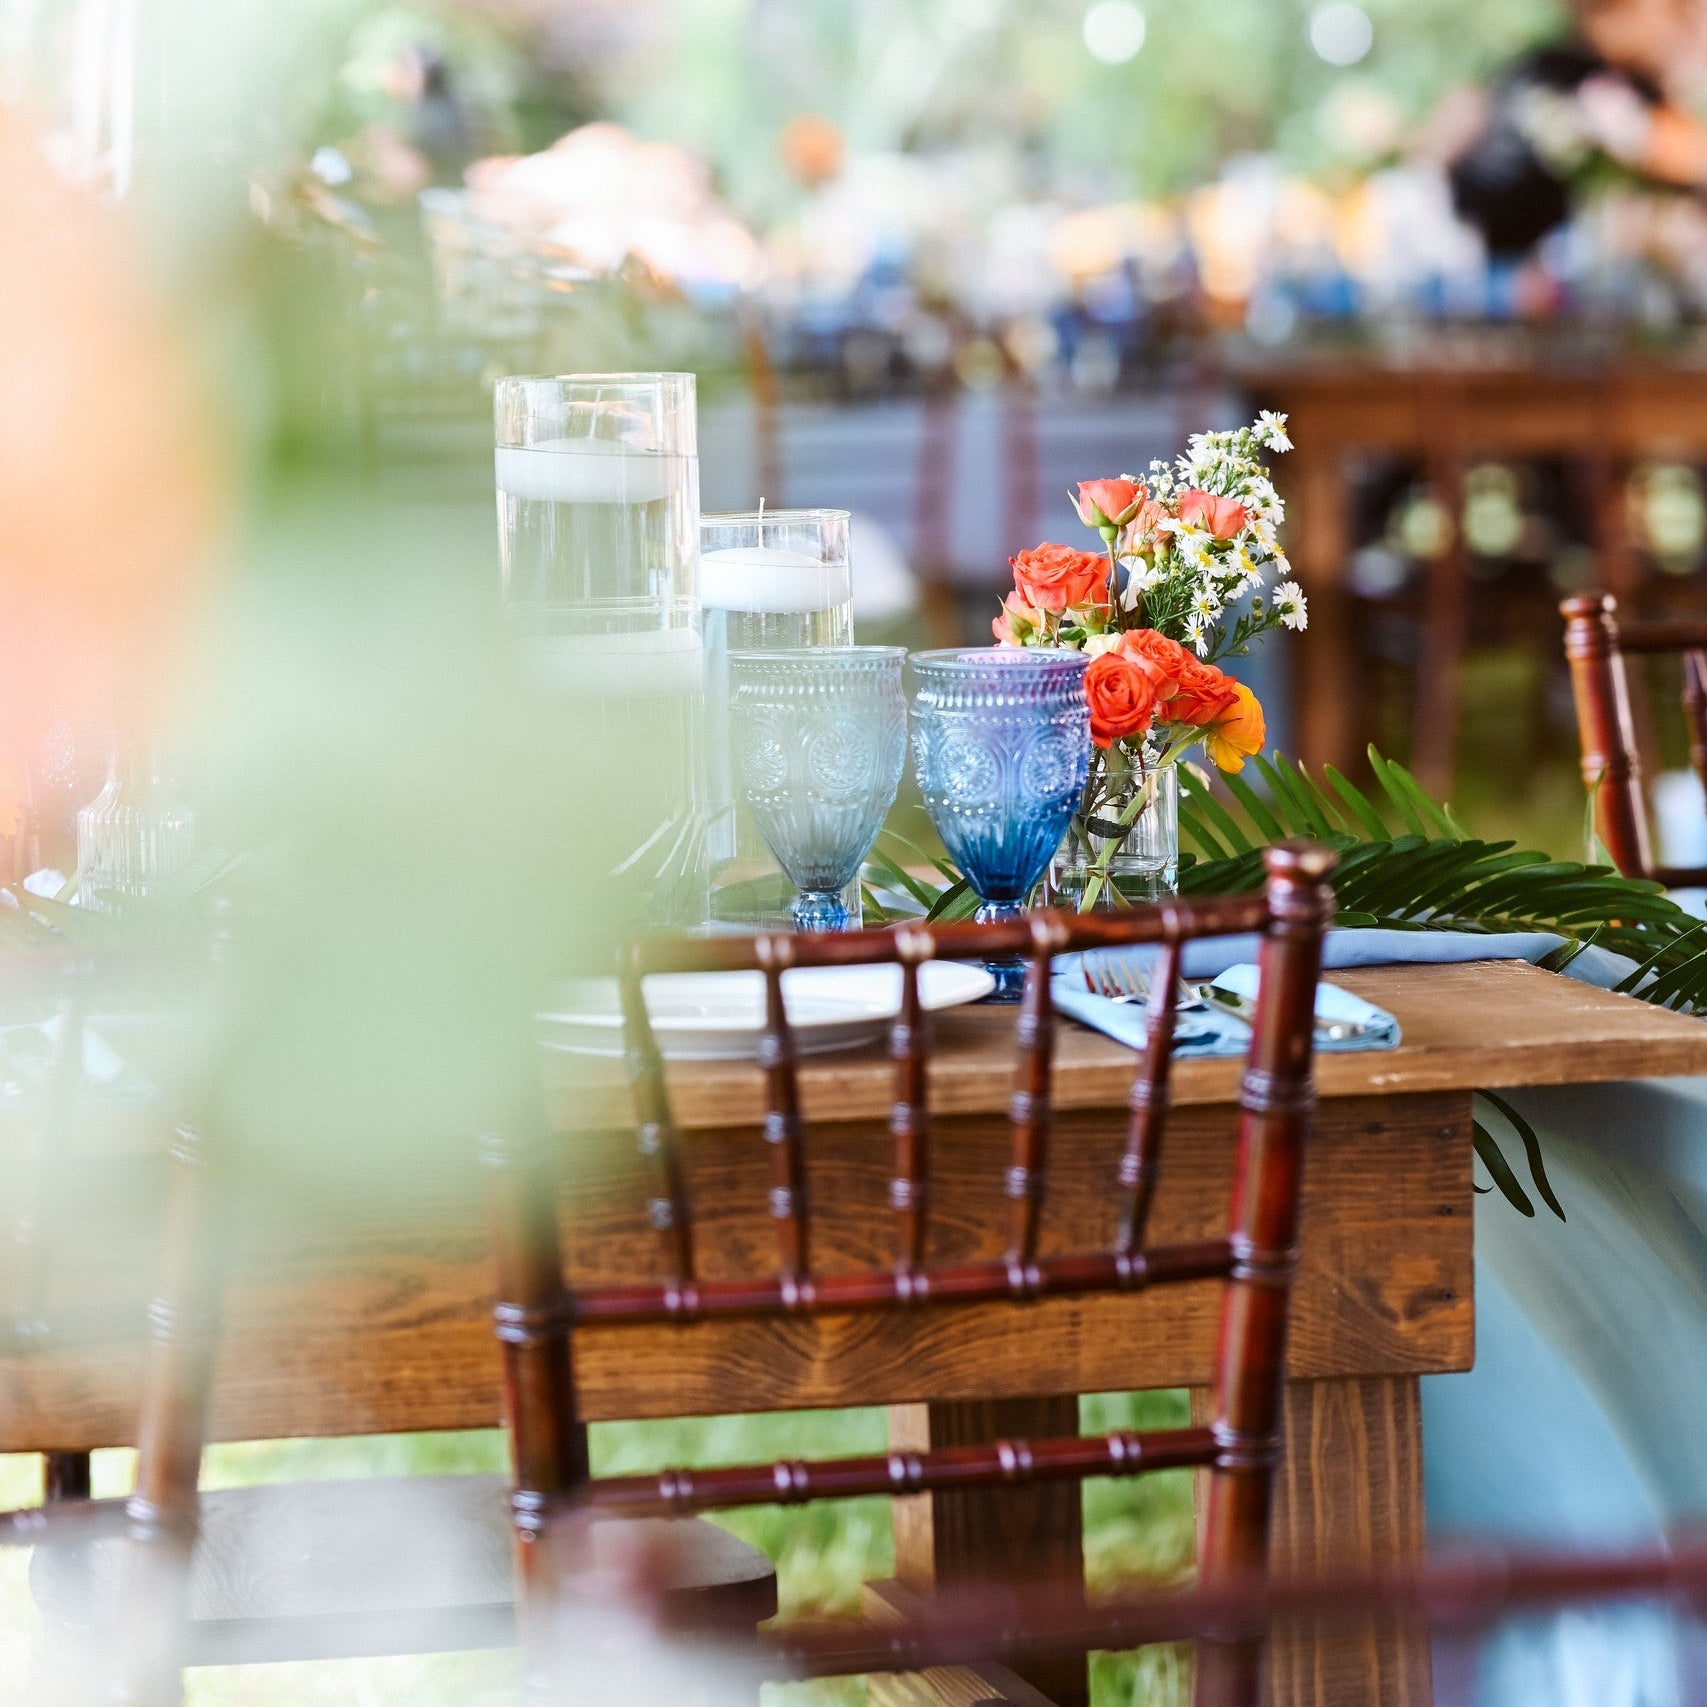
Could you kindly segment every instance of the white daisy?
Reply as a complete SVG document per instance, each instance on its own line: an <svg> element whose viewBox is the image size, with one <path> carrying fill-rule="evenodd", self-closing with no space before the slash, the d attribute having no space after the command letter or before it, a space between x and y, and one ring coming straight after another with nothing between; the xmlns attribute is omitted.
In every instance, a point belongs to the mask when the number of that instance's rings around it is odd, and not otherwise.
<svg viewBox="0 0 1707 1707"><path fill-rule="evenodd" d="M1206 656L1210 648L1207 620L1195 611L1186 617L1184 625L1187 639L1200 656Z"/></svg>
<svg viewBox="0 0 1707 1707"><path fill-rule="evenodd" d="M1223 607L1223 601L1213 589L1207 586L1200 586L1193 597L1191 607L1193 614L1201 616L1207 621L1212 620L1219 616Z"/></svg>
<svg viewBox="0 0 1707 1707"><path fill-rule="evenodd" d="M1281 583L1275 590L1273 605L1275 614L1282 625L1300 631L1307 627L1307 605L1302 589L1294 582L1289 580Z"/></svg>
<svg viewBox="0 0 1707 1707"><path fill-rule="evenodd" d="M1292 443L1286 431L1287 419L1286 414L1265 410L1260 413L1252 431L1258 442L1275 452L1284 452L1292 449Z"/></svg>

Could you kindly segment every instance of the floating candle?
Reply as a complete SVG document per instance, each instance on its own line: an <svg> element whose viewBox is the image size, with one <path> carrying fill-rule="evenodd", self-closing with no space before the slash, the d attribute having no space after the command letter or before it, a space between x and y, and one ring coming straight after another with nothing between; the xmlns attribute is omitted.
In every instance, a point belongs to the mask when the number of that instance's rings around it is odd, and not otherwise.
<svg viewBox="0 0 1707 1707"><path fill-rule="evenodd" d="M777 614L825 611L848 603L851 598L851 575L848 563L827 562L806 553L779 547L743 546L705 552L700 558L699 590L702 606L708 609Z"/></svg>
<svg viewBox="0 0 1707 1707"><path fill-rule="evenodd" d="M497 446L495 453L496 484L501 495L521 500L621 505L655 502L670 496L677 483L676 467L682 459L638 449L615 440L587 437L542 440L530 446Z"/></svg>

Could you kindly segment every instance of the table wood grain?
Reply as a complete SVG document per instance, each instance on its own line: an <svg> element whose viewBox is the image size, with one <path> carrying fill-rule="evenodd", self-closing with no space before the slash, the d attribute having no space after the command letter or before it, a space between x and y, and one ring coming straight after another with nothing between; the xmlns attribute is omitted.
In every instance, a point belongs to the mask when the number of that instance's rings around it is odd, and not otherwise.
<svg viewBox="0 0 1707 1707"><path fill-rule="evenodd" d="M1481 961L1452 965L1394 965L1334 971L1330 979L1399 1017L1404 1038L1396 1050L1323 1053L1315 1066L1318 1097L1326 1099L1677 1075L1707 1071L1707 1024L1516 962ZM1007 1106L1014 1009L979 1006L938 1015L930 1079L931 1107L937 1113L1000 1114ZM809 1121L888 1118L893 1080L881 1043L801 1063L802 1106ZM1056 1049L1055 1104L1060 1109L1121 1108L1132 1080L1134 1056L1128 1046L1071 1022L1062 1026ZM756 1068L742 1063L673 1063L669 1080L678 1123L686 1129L755 1123L763 1116L762 1081ZM548 1081L555 1121L566 1130L621 1119L628 1104L611 1064L560 1054L549 1064ZM1237 1101L1239 1061L1182 1057L1174 1064L1173 1103L1177 1107Z"/></svg>

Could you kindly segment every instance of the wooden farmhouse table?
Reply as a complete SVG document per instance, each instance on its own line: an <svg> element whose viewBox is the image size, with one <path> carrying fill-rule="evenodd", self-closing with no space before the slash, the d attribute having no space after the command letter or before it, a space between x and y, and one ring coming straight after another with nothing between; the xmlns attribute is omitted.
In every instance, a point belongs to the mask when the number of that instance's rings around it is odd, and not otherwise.
<svg viewBox="0 0 1707 1707"><path fill-rule="evenodd" d="M1319 1057L1319 1108L1308 1156L1275 1536L1277 1562L1338 1568L1412 1558L1424 1544L1418 1377L1469 1368L1475 1358L1470 1097L1475 1089L1707 1072L1707 1025L1516 962L1345 970L1334 979L1398 1015L1405 1038L1396 1050ZM1076 1429L1077 1394L1207 1386L1219 1290L1210 1282L1127 1295L789 1319L583 1328L576 1335L577 1374L589 1420L887 1404L896 1441L931 1444ZM279 1184L233 1246L211 1427L222 1440L494 1426L501 1397L479 1168L472 1162L429 1168L407 1188L376 1190L368 1207L303 1221L281 1212ZM946 1261L1000 1254L1013 1008L978 1007L940 1015L933 1059L933 1251ZM802 1061L816 1272L887 1265L890 1068L878 1046ZM656 1271L638 1164L613 1064L550 1057L551 1110L570 1174L562 1218L571 1277L649 1276ZM764 1272L772 1261L758 1071L746 1063L680 1064L670 1074L695 1208L701 1273ZM1080 1565L1079 1490L1055 1488L943 1493L896 1502L897 1573L914 1585ZM1110 1240L1132 1052L1064 1020L1058 1038L1044 1248L1084 1249ZM133 1356L62 1334L13 1335L0 1349L0 1451L77 1451L129 1442L135 1403ZM1153 1228L1158 1243L1215 1236L1224 1231L1240 1063L1180 1059ZM1319 1652L1292 1642L1274 1653L1276 1704L1425 1703L1431 1695L1427 1646L1411 1637L1375 1634ZM113 1229L138 1222L139 1179L89 1166L76 1220L91 1257L58 1272L81 1295L107 1270L133 1277Z"/></svg>

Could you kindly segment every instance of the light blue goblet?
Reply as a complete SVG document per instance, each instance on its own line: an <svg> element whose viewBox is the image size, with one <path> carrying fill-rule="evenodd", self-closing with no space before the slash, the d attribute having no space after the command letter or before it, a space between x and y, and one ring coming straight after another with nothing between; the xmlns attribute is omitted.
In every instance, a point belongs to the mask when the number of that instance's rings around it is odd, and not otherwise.
<svg viewBox="0 0 1707 1707"><path fill-rule="evenodd" d="M905 764L906 709L902 683L903 647L849 646L774 652L735 652L730 655L731 729L743 797L768 848L797 890L791 917L802 931L846 930L852 922L840 892L855 878L894 800Z"/></svg>
<svg viewBox="0 0 1707 1707"><path fill-rule="evenodd" d="M916 775L928 811L949 853L981 900L978 920L1016 918L1058 847L1081 798L1090 762L1090 731L1083 684L1088 659L1074 651L985 647L914 654L913 744ZM1017 959L989 965L998 982L994 1000L1018 1000L1025 964Z"/></svg>

